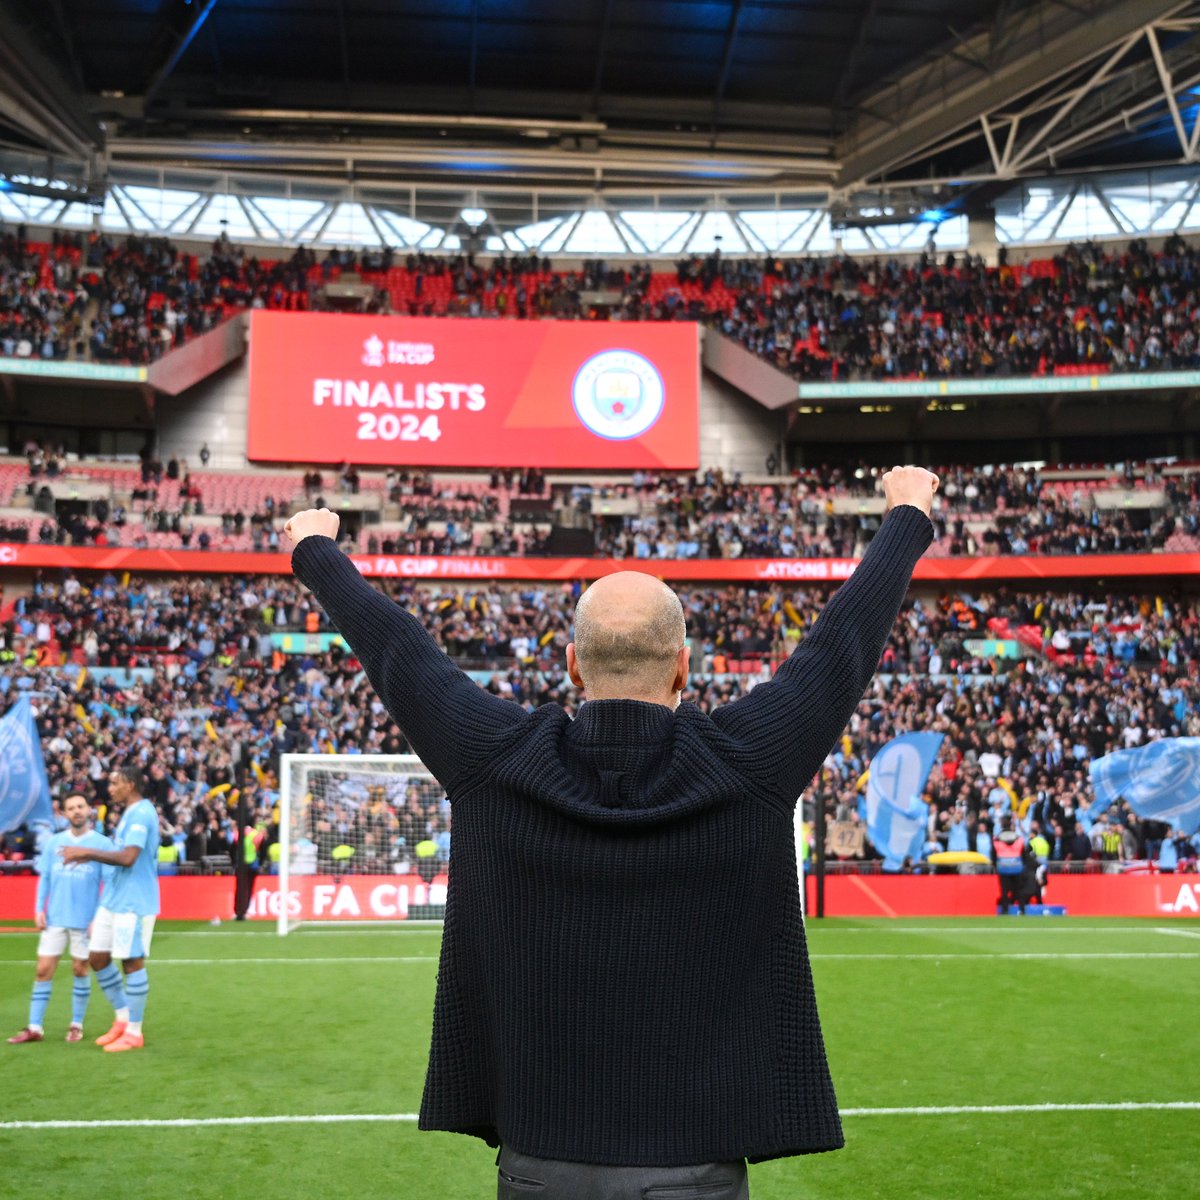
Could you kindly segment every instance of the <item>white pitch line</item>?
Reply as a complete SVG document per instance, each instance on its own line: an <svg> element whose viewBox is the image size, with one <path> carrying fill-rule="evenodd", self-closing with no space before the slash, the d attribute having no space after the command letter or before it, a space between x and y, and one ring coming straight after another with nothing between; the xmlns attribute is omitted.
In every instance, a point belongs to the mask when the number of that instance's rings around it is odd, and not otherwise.
<svg viewBox="0 0 1200 1200"><path fill-rule="evenodd" d="M1154 932L1165 935L1196 939L1200 939L1200 932L1170 927L1156 927Z"/></svg>
<svg viewBox="0 0 1200 1200"><path fill-rule="evenodd" d="M22 1121L0 1122L0 1131L138 1128L184 1128L363 1123L413 1123L419 1118L416 1113L394 1113L390 1114L337 1114L281 1115L195 1118L155 1118ZM1163 1102L1040 1103L1019 1105L985 1105L841 1108L841 1116L848 1117L975 1115L996 1115L1065 1112L1200 1111L1200 1101L1167 1101Z"/></svg>

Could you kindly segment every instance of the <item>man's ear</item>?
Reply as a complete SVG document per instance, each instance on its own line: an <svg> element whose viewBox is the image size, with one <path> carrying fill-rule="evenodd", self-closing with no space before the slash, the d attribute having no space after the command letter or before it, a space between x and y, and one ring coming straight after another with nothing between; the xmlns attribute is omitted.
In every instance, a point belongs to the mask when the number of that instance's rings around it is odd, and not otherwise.
<svg viewBox="0 0 1200 1200"><path fill-rule="evenodd" d="M574 642L567 644L566 651L566 662L568 675L572 682L577 688L584 689L585 685L579 670L578 662Z"/></svg>
<svg viewBox="0 0 1200 1200"><path fill-rule="evenodd" d="M674 681L672 685L672 692L682 692L687 687L690 661L690 649L685 645L679 650L676 660L676 671Z"/></svg>

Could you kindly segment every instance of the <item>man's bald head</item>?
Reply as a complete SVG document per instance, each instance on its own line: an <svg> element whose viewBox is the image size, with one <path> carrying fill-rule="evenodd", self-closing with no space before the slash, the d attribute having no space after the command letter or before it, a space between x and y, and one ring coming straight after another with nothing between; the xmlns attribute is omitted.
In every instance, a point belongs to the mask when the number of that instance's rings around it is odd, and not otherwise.
<svg viewBox="0 0 1200 1200"><path fill-rule="evenodd" d="M660 581L643 572L627 571L604 576L589 587L577 603L574 626L574 664L591 698L626 698L666 702L679 691L680 652L685 644L686 630L681 603L673 591Z"/></svg>

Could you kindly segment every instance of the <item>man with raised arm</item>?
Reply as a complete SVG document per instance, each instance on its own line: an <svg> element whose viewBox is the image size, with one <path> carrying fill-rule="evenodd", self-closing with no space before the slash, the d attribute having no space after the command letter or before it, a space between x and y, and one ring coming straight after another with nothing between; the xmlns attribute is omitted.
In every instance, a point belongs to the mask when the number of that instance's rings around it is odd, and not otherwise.
<svg viewBox="0 0 1200 1200"><path fill-rule="evenodd" d="M446 913L420 1127L475 1135L500 1148L498 1196L587 1199L643 1196L646 1189L701 1189L710 1200L746 1200L746 1162L837 1149L844 1142L821 1034L800 911L793 825L796 801L837 740L875 670L918 560L933 538L929 514L938 479L923 469L905 466L883 476L889 512L852 578L830 599L811 631L771 680L709 715L680 700L689 665L683 614L676 594L649 575L625 571L597 580L580 599L566 667L587 698L573 721L556 703L530 711L484 692L454 666L416 619L367 583L334 543L339 519L327 510L300 512L288 522L295 575L311 589L359 659L383 703L450 798L454 819Z"/></svg>

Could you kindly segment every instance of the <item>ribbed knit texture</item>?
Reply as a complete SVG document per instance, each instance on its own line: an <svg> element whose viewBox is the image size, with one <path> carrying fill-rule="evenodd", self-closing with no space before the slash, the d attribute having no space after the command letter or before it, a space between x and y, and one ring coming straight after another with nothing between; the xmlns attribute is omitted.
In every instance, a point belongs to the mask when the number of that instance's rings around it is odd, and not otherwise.
<svg viewBox="0 0 1200 1200"><path fill-rule="evenodd" d="M454 820L449 887L421 1128L466 1132L538 1157L620 1165L669 1166L746 1158L756 1160L839 1148L844 1140L825 1056L801 918L792 820L795 803L840 735L874 671L918 559L932 539L932 524L919 509L903 505L888 515L854 575L828 603L814 628L771 681L712 714L621 699L585 703L574 721L556 704L530 712L486 693L455 667L417 620L368 584L330 538L308 537L295 548L292 565L351 646L385 705L451 799Z"/></svg>

